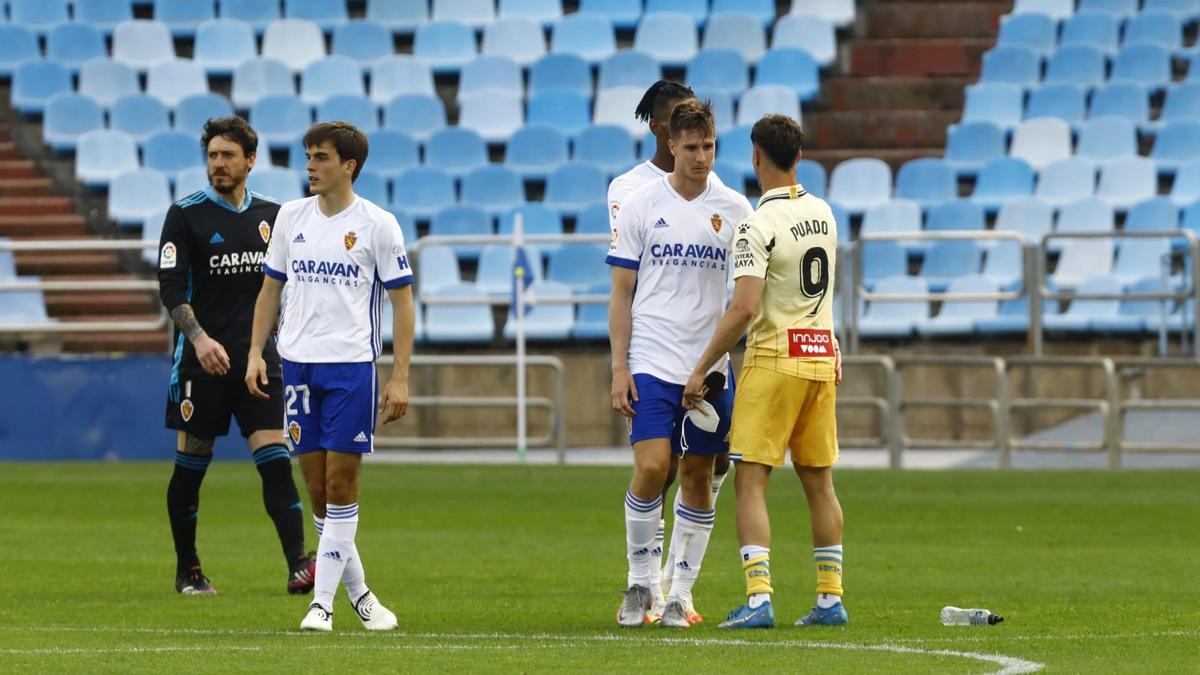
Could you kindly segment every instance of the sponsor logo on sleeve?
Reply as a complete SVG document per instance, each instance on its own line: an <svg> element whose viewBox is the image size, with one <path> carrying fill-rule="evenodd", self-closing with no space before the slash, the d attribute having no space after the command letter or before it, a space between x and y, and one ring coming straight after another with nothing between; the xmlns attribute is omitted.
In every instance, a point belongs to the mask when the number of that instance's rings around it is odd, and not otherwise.
<svg viewBox="0 0 1200 675"><path fill-rule="evenodd" d="M813 329L787 329L789 357L834 357L834 351L832 334L831 330Z"/></svg>
<svg viewBox="0 0 1200 675"><path fill-rule="evenodd" d="M176 246L171 242L165 242L160 253L160 269L172 269L176 267L177 261L177 253Z"/></svg>

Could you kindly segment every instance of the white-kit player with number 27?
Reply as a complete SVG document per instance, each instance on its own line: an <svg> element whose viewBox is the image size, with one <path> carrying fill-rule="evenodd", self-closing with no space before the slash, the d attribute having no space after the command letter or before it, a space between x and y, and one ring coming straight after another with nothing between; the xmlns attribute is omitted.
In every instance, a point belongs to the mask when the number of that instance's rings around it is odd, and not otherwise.
<svg viewBox="0 0 1200 675"><path fill-rule="evenodd" d="M250 393L262 397L268 374L261 353L279 312L284 284L289 288L279 324L278 350L281 356L287 434L304 472L319 535L314 600L301 624L301 629L332 631L333 598L340 580L362 624L371 631L397 628L397 619L368 589L355 541L358 523L358 486L362 455L372 452L376 416L385 424L406 414L408 399L408 370L411 353L414 319L410 269L400 226L393 215L353 193L352 184L367 157L368 143L363 132L344 122L315 124L304 137L310 191L316 196L285 203L280 209L267 253L264 284L256 302L246 381ZM381 309L385 292L393 305L394 368L379 399L375 363L381 351Z"/></svg>

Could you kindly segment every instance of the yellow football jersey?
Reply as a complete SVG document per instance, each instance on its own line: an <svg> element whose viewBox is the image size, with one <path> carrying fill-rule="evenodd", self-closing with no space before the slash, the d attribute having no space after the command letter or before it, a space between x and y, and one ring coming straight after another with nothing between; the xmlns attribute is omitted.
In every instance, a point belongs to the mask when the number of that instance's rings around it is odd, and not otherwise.
<svg viewBox="0 0 1200 675"><path fill-rule="evenodd" d="M750 275L765 279L764 289L759 308L749 327L744 366L764 367L786 374L818 381L834 381L833 308L837 245L837 224L827 203L807 193L801 185L772 189L763 195L755 213L737 226L733 243L734 278Z"/></svg>

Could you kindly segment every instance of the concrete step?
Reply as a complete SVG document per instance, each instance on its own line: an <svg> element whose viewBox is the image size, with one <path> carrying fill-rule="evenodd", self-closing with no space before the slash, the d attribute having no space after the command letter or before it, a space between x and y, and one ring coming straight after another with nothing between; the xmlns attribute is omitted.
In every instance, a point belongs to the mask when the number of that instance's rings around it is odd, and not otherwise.
<svg viewBox="0 0 1200 675"><path fill-rule="evenodd" d="M19 216L5 214L0 216L0 236L9 237L34 237L41 238L49 236L82 235L86 233L86 226L83 216L72 214L46 215L27 215Z"/></svg>
<svg viewBox="0 0 1200 675"><path fill-rule="evenodd" d="M924 1L916 3L910 0L902 2L876 2L859 5L859 25L865 26L865 35L872 38L928 38L981 37L994 38L998 32L1000 16L1011 10L1012 2L975 0L971 2Z"/></svg>
<svg viewBox="0 0 1200 675"><path fill-rule="evenodd" d="M964 103L964 87L974 81L966 77L834 77L823 81L823 91L829 98L831 108L838 111L861 110L947 110L960 111Z"/></svg>
<svg viewBox="0 0 1200 675"><path fill-rule="evenodd" d="M0 197L26 197L46 195L51 195L53 184L50 178L22 178L4 179L0 178Z"/></svg>
<svg viewBox="0 0 1200 675"><path fill-rule="evenodd" d="M850 74L857 76L902 76L914 77L961 76L976 78L980 70L982 54L993 46L995 40L991 38L922 38L918 39L853 39L848 46Z"/></svg>
<svg viewBox="0 0 1200 675"><path fill-rule="evenodd" d="M942 157L944 148L874 148L821 150L803 151L802 157L821 163L829 173L840 163L849 159L864 157L879 158L890 165L894 173L906 162L919 157Z"/></svg>
<svg viewBox="0 0 1200 675"><path fill-rule="evenodd" d="M52 215L69 214L73 212L73 203L70 197L34 195L21 197L15 196L0 196L0 214L9 216Z"/></svg>
<svg viewBox="0 0 1200 675"><path fill-rule="evenodd" d="M41 176L40 172L34 161L26 160L0 160L0 179L17 178L36 178Z"/></svg>
<svg viewBox="0 0 1200 675"><path fill-rule="evenodd" d="M145 292L127 292L109 291L107 292L45 292L45 298L48 314L59 319L71 316L85 316L134 315L155 312L159 300L153 295Z"/></svg>
<svg viewBox="0 0 1200 675"><path fill-rule="evenodd" d="M63 352L78 353L114 352L123 353L167 353L169 345L168 329L154 331L122 332L63 333ZM118 320L122 318L139 321L152 319L151 314L125 317L91 316L73 317L69 320Z"/></svg>
<svg viewBox="0 0 1200 675"><path fill-rule="evenodd" d="M104 275L104 279L121 272L120 257L116 252L106 251L17 251L15 257L18 274L51 277L82 278L86 275ZM128 274L121 277L136 278L134 274Z"/></svg>
<svg viewBox="0 0 1200 675"><path fill-rule="evenodd" d="M3 136L0 136L0 160L11 160L21 158L14 143L7 138L7 133Z"/></svg>
<svg viewBox="0 0 1200 675"><path fill-rule="evenodd" d="M947 125L957 121L961 114L955 111L884 110L868 111L844 111L804 114L804 123L807 146L815 151L823 149L880 148L941 148L945 146Z"/></svg>

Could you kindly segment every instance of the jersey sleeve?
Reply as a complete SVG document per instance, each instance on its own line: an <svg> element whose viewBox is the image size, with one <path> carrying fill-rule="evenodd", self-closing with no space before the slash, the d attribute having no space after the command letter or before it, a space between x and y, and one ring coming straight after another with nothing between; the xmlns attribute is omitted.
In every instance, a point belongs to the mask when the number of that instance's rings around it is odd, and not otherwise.
<svg viewBox="0 0 1200 675"><path fill-rule="evenodd" d="M189 302L190 242L186 218L182 208L177 205L172 205L167 212L161 233L159 246L158 281L161 301L168 311L172 311L179 306Z"/></svg>
<svg viewBox="0 0 1200 675"><path fill-rule="evenodd" d="M622 202L629 192L622 178L618 177L611 181L607 191L608 213L609 217L610 229L615 229L617 219Z"/></svg>
<svg viewBox="0 0 1200 675"><path fill-rule="evenodd" d="M402 231L398 222L392 214L388 213L380 219L376 229L375 253L376 257L376 271L385 288L394 289L413 283L412 271L408 260Z"/></svg>
<svg viewBox="0 0 1200 675"><path fill-rule="evenodd" d="M605 260L607 264L635 270L639 268L643 245L642 235L640 229L642 224L641 209L634 199L632 203L627 201L619 211L613 227L609 250Z"/></svg>
<svg viewBox="0 0 1200 675"><path fill-rule="evenodd" d="M289 233L288 221L284 209L280 208L276 214L263 268L265 275L282 282L287 282L287 265Z"/></svg>
<svg viewBox="0 0 1200 675"><path fill-rule="evenodd" d="M750 217L739 224L735 232L733 247L734 270L733 275L734 279L744 276L750 275L765 279L770 256L775 244L774 233L770 231L761 223Z"/></svg>

